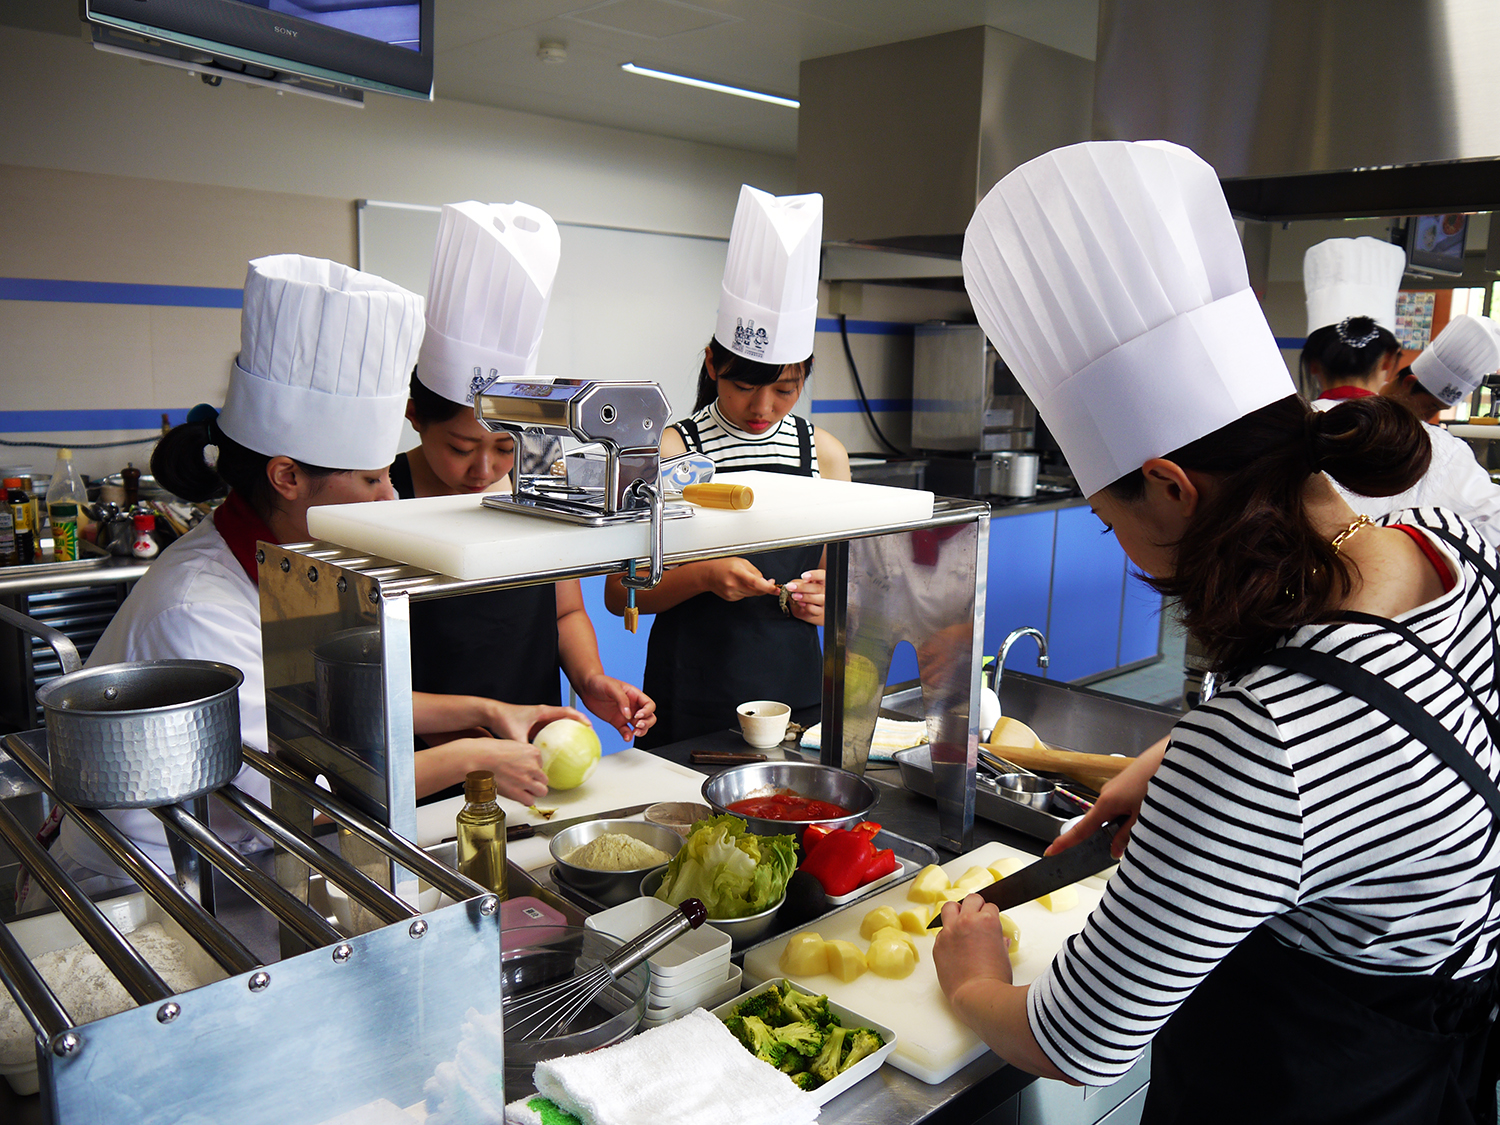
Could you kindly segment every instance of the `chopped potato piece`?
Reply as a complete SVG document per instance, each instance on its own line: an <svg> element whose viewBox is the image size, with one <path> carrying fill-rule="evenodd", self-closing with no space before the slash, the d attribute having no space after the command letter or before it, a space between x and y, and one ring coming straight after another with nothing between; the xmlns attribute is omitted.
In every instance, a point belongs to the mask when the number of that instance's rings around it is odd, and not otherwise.
<svg viewBox="0 0 1500 1125"><path fill-rule="evenodd" d="M1013 965L1020 960L1021 936L1019 928L1016 924L1008 915L1001 913L999 917L1003 933L1009 943L1008 948L1008 956Z"/></svg>
<svg viewBox="0 0 1500 1125"><path fill-rule="evenodd" d="M869 970L880 976L893 979L902 979L912 974L917 962L917 955L911 943L902 936L891 936L890 930L886 930L871 943L867 960Z"/></svg>
<svg viewBox="0 0 1500 1125"><path fill-rule="evenodd" d="M866 914L861 924L860 931L860 936L867 941L871 939L878 930L888 927L899 927L900 923L896 912L891 906L881 906Z"/></svg>
<svg viewBox="0 0 1500 1125"><path fill-rule="evenodd" d="M867 963L865 954L853 943L842 940L825 942L825 948L829 971L845 983L851 982L866 971Z"/></svg>
<svg viewBox="0 0 1500 1125"><path fill-rule="evenodd" d="M783 972L792 977L820 975L830 972L825 940L817 932L801 932L789 939L778 963Z"/></svg>
<svg viewBox="0 0 1500 1125"><path fill-rule="evenodd" d="M923 934L928 933L928 926L935 912L931 906L919 905L899 912L899 922L904 932L916 934Z"/></svg>
<svg viewBox="0 0 1500 1125"><path fill-rule="evenodd" d="M950 886L942 892L942 896L939 902L960 902L975 891L957 886Z"/></svg>
<svg viewBox="0 0 1500 1125"><path fill-rule="evenodd" d="M997 877L986 867L973 866L961 878L954 882L953 886L972 892L976 891L995 882Z"/></svg>
<svg viewBox="0 0 1500 1125"><path fill-rule="evenodd" d="M872 943L883 938L892 938L906 942L916 954L916 945L911 935L899 927L886 926L875 932L870 939Z"/></svg>
<svg viewBox="0 0 1500 1125"><path fill-rule="evenodd" d="M921 870L913 880L908 892L908 899L916 902L931 903L943 901L943 893L950 886L947 874L942 868L936 865L928 865Z"/></svg>
<svg viewBox="0 0 1500 1125"><path fill-rule="evenodd" d="M1077 907L1079 900L1076 885L1069 885L1040 897L1036 900L1041 906L1054 913L1067 911Z"/></svg>
<svg viewBox="0 0 1500 1125"><path fill-rule="evenodd" d="M988 869L998 881L1013 874L1027 866L1027 862L1018 856L1002 856L989 865Z"/></svg>

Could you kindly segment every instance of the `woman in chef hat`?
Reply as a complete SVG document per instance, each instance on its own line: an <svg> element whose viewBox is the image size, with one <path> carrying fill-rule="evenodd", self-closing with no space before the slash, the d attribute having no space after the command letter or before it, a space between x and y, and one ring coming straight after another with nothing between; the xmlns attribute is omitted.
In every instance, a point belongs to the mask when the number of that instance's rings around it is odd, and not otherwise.
<svg viewBox="0 0 1500 1125"><path fill-rule="evenodd" d="M164 551L133 590L94 648L88 664L170 658L215 660L241 669L240 718L242 741L265 752L268 748L256 543L307 540L307 510L314 505L393 499L387 468L398 444L408 375L423 333L422 298L379 278L330 261L278 254L250 262L244 292L240 349L222 413L203 406L163 438L152 457L153 474L171 491L190 500L206 500L229 487L229 496L212 515ZM467 739L417 756L417 792L441 788L471 769L491 768L504 792L528 801L547 790L535 747L492 739ZM66 819L53 852L88 891L117 889L129 883L105 852ZM162 827L149 810L107 813L163 868L173 868ZM449 729L464 701L418 699L413 703L417 729ZM264 846L240 819L214 808L215 828L242 851ZM269 800L269 780L247 765L237 782L262 800Z"/></svg>
<svg viewBox="0 0 1500 1125"><path fill-rule="evenodd" d="M1324 410L1343 400L1377 393L1395 371L1401 348L1394 334L1397 298L1405 266L1405 254L1399 246L1366 236L1328 239L1309 248L1304 255L1304 283L1307 307L1308 333L1299 361L1305 385L1314 380L1320 392L1313 406Z"/></svg>
<svg viewBox="0 0 1500 1125"><path fill-rule="evenodd" d="M792 413L813 370L823 198L816 194L780 197L743 185L733 221L715 332L704 352L693 415L669 426L660 445L663 458L690 451L708 456L721 472L752 470L849 480L848 455L839 440ZM749 700L772 699L796 708L817 705L821 700L822 658L816 627L823 621L822 547L813 546L693 563L670 569L654 589L637 593L638 611L657 615L650 632L644 687L658 701L661 721L644 745L659 745L736 725L735 707ZM618 577L605 586L610 611L623 614L627 597Z"/></svg>
<svg viewBox="0 0 1500 1125"><path fill-rule="evenodd" d="M1093 1085L1112 1083L1152 1046L1145 1122L1462 1122L1494 1006L1495 935L1500 931L1500 813L1500 762L1486 718L1496 712L1494 588L1464 556L1496 557L1470 525L1438 509L1402 513L1384 526L1354 515L1323 474L1365 494L1397 493L1422 474L1430 452L1419 423L1390 399L1367 396L1318 413L1296 394L1248 281L1242 250L1213 169L1186 149L1161 143L1097 142L1056 150L1009 173L980 204L965 236L963 274L979 320L1049 424L1093 509L1156 588L1177 599L1188 629L1210 652L1227 686L1177 724L1164 751L1148 752L1113 783L1065 847L1116 817L1130 816L1128 845L1098 907L1030 986L1014 986L996 911L976 895L946 906L933 960L952 1009L1004 1058L1035 1073Z"/></svg>
<svg viewBox="0 0 1500 1125"><path fill-rule="evenodd" d="M497 377L534 376L546 313L560 256L560 237L555 223L544 211L524 203L492 205L470 201L442 207L426 305L426 328L411 385L406 415L421 439L419 446L395 458L390 479L401 498L484 492L504 482L515 458L512 436L488 431L477 422L472 406L476 392ZM630 740L653 724L655 704L636 687L606 674L578 580L417 604L412 607L413 686L419 690L460 692L469 697L539 703L534 728L563 715L587 722L584 715L560 704L559 666L565 672L584 705Z"/></svg>

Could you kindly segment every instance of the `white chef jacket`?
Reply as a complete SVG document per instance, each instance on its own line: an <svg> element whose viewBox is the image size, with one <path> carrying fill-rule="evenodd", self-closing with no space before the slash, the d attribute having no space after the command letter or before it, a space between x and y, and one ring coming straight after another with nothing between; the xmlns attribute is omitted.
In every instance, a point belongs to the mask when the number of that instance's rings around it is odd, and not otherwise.
<svg viewBox="0 0 1500 1125"><path fill-rule="evenodd" d="M162 553L134 588L91 653L86 665L153 659L201 659L221 662L238 668L245 677L238 693L242 742L266 752L268 745L258 592L210 518L205 520ZM64 820L52 853L87 893L120 888L131 884L107 854L70 819ZM105 813L152 859L170 874L174 869L162 823L148 810L130 809ZM211 824L223 840L240 851L256 850L267 842L216 801L211 808ZM270 781L248 765L242 768L235 783L265 803L270 801Z"/></svg>
<svg viewBox="0 0 1500 1125"><path fill-rule="evenodd" d="M1347 491L1334 482L1344 498L1356 512L1376 517L1411 508L1440 507L1454 511L1473 524L1487 542L1500 549L1500 488L1479 464L1470 446L1441 427L1423 423L1431 442L1432 456L1428 472L1411 489L1390 497L1366 497ZM1318 410L1328 410L1346 400L1317 399L1311 404Z"/></svg>

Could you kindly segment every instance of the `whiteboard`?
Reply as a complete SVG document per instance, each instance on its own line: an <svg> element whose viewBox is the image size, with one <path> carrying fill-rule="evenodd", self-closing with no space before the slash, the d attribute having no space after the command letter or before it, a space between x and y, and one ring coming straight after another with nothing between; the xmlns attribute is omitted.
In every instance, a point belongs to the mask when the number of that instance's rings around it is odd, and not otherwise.
<svg viewBox="0 0 1500 1125"><path fill-rule="evenodd" d="M538 375L569 378L648 379L659 382L671 405L674 420L691 413L702 352L713 332L728 239L674 234L560 222L561 256L539 354ZM363 200L358 205L359 268L425 296L441 208ZM402 449L416 445L416 436L408 428Z"/></svg>

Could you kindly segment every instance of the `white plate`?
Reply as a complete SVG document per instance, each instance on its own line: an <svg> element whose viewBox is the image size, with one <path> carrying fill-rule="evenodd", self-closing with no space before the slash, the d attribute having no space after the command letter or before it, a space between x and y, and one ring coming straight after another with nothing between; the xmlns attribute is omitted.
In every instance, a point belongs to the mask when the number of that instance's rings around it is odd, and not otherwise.
<svg viewBox="0 0 1500 1125"><path fill-rule="evenodd" d="M697 1004L687 1007L675 1006L665 1010L648 1007L642 1022L643 1026L656 1026L681 1016L697 1007L715 1007L735 998L739 993L742 982L742 970L737 966L731 966L729 977L718 990Z"/></svg>
<svg viewBox="0 0 1500 1125"><path fill-rule="evenodd" d="M688 931L651 957L649 963L653 978L659 976L666 980L681 974L683 980L695 978L704 968L728 961L731 943L728 935L708 925L702 925L698 929ZM643 896L590 916L585 921L586 926L628 941L658 922L676 912L677 908L659 900Z"/></svg>
<svg viewBox="0 0 1500 1125"><path fill-rule="evenodd" d="M648 1006L685 1011L698 1006L718 1002L713 999L723 992L729 982L738 983L742 976L742 970L737 966L730 964L714 977L690 988L667 994L648 992Z"/></svg>
<svg viewBox="0 0 1500 1125"><path fill-rule="evenodd" d="M810 1092L821 1106L877 1070L895 1047L897 1036L895 1031L830 999L830 1008L839 1018L842 1025L847 1028L867 1027L874 1030L884 1038L884 1046L822 1086ZM742 996L737 997L714 1008L712 1013L722 1020L729 1016L736 1005L751 996L757 995L772 987L787 984L785 978L777 978L766 982Z"/></svg>

